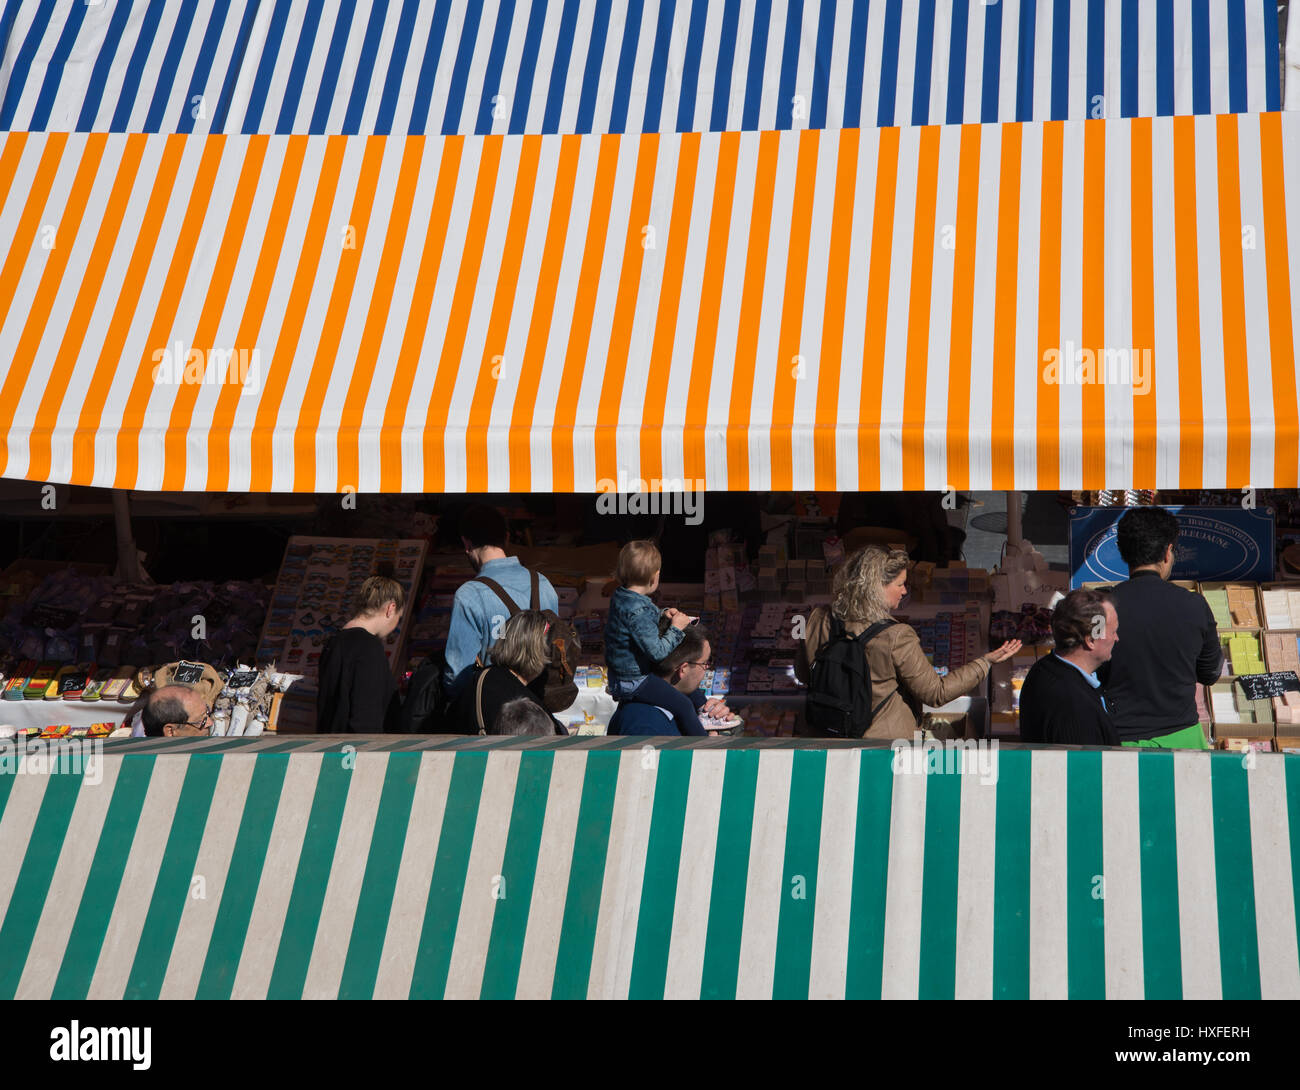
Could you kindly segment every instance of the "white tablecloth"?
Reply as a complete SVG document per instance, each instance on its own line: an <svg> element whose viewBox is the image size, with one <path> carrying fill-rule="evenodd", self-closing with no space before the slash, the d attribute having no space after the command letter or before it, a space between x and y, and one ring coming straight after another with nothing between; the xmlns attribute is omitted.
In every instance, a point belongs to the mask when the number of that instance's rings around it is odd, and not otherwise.
<svg viewBox="0 0 1300 1090"><path fill-rule="evenodd" d="M125 722L131 712L131 706L114 701L89 702L56 700L33 700L11 701L0 701L0 725L11 725L18 729L68 724L76 728L88 727L96 723L109 722L119 725Z"/></svg>

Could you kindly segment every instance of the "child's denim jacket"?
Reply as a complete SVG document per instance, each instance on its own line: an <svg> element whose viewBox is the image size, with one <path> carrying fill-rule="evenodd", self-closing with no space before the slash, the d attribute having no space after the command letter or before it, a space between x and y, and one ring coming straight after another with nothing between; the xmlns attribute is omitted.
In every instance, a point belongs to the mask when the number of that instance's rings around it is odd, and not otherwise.
<svg viewBox="0 0 1300 1090"><path fill-rule="evenodd" d="M669 654L682 641L683 631L672 626L660 637L659 632L660 609L649 597L620 586L613 592L604 633L606 663L612 680L630 681L648 675L653 671L654 664Z"/></svg>

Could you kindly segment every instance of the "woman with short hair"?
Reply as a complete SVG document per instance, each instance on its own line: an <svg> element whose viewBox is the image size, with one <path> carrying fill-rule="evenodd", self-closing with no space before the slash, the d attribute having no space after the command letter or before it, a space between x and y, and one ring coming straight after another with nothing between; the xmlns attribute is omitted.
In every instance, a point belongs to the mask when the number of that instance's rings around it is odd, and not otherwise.
<svg viewBox="0 0 1300 1090"><path fill-rule="evenodd" d="M541 611L523 610L506 620L500 636L490 649L489 666L474 666L447 713L446 730L451 733L470 734L501 734L499 722L502 709L514 700L529 699L550 719L555 733L566 733L561 723L552 716L528 685L540 676L550 661L549 623Z"/></svg>
<svg viewBox="0 0 1300 1090"><path fill-rule="evenodd" d="M366 579L360 590L351 619L327 640L320 656L318 672L317 727L319 733L380 733L394 730L400 707L398 689L384 647L384 642L399 626L405 603L405 593L401 584L392 578L376 575Z"/></svg>
<svg viewBox="0 0 1300 1090"><path fill-rule="evenodd" d="M847 558L834 577L831 607L815 607L809 618L805 637L796 654L795 672L800 681L809 685L817 656L827 648L837 628L856 638L875 626L881 626L862 647L871 683L872 716L862 736L881 739L910 738L920 725L923 705L937 708L974 689L983 682L992 664L1010 658L1021 648L1020 640L1007 641L998 649L940 676L927 659L916 630L906 623L893 622L890 615L905 598L909 557L905 551L870 545ZM851 733L856 737L864 724L858 723Z"/></svg>

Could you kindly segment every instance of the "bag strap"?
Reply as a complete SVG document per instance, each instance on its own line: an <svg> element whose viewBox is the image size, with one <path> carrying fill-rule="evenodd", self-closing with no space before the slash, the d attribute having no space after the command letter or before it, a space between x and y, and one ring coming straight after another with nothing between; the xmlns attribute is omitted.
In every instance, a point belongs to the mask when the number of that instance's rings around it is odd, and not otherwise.
<svg viewBox="0 0 1300 1090"><path fill-rule="evenodd" d="M885 629L896 623L894 619L890 618L886 618L873 624L861 634L861 640L864 645Z"/></svg>
<svg viewBox="0 0 1300 1090"><path fill-rule="evenodd" d="M536 570L530 570L530 582L531 586L530 603L530 610L535 611L540 611L540 584L539 575Z"/></svg>
<svg viewBox="0 0 1300 1090"><path fill-rule="evenodd" d="M480 735L486 735L487 731L485 726L482 703L482 692L488 668L485 668L480 671L476 685L476 697L475 695L477 720Z"/></svg>
<svg viewBox="0 0 1300 1090"><path fill-rule="evenodd" d="M519 607L497 582L491 578L479 575L475 580L490 588L497 595L510 611L509 616L512 617L520 611Z"/></svg>

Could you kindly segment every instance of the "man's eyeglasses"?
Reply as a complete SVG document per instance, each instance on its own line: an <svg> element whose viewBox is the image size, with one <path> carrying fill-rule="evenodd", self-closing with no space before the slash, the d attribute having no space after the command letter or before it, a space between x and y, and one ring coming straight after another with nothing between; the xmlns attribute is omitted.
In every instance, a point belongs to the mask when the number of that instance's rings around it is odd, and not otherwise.
<svg viewBox="0 0 1300 1090"><path fill-rule="evenodd" d="M713 665L713 660L708 660L699 662L693 661L689 661L684 664L688 665L692 665L701 667L705 669L710 669Z"/></svg>
<svg viewBox="0 0 1300 1090"><path fill-rule="evenodd" d="M214 720L213 714L209 709L197 723L188 721L182 724L197 730L205 730L210 728Z"/></svg>

